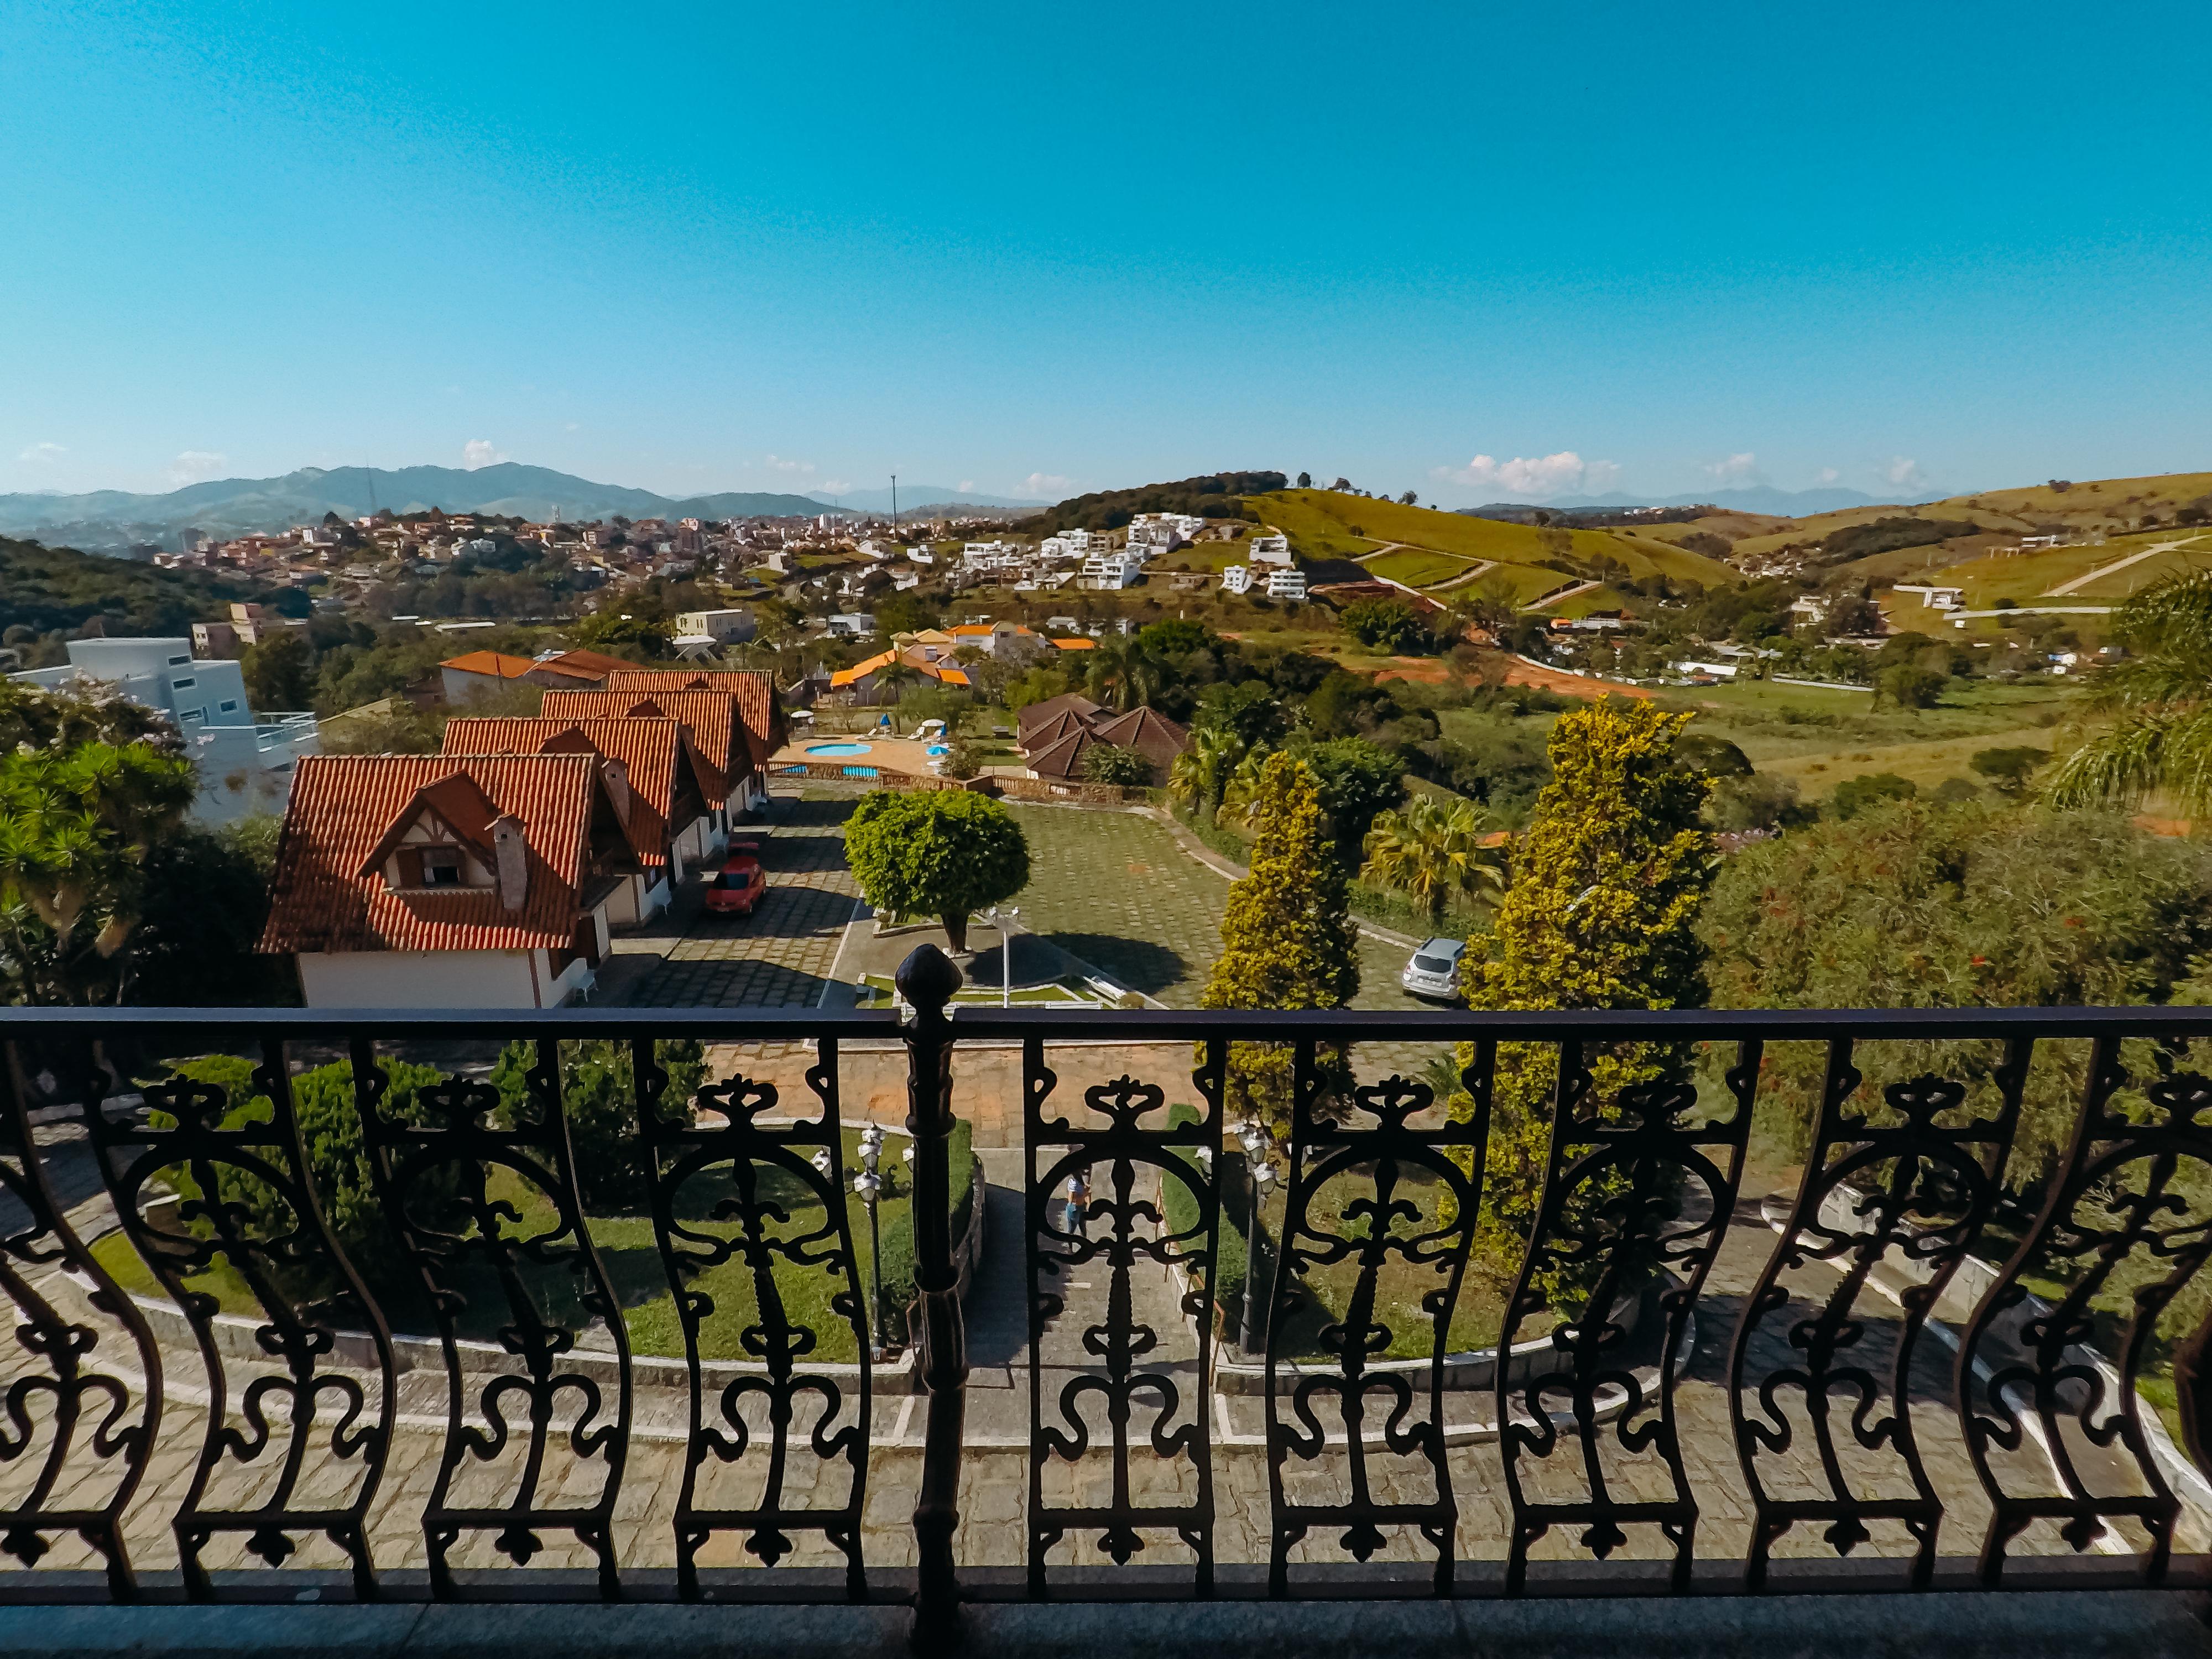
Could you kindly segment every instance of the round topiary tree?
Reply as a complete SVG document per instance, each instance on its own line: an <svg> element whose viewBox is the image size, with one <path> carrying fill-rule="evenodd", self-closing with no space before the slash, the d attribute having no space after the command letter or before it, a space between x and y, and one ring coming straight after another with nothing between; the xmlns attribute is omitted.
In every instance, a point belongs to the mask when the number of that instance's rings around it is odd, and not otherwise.
<svg viewBox="0 0 2212 1659"><path fill-rule="evenodd" d="M1013 896L1029 883L1030 854L1022 829L1005 806L985 796L963 791L875 792L859 803L845 825L846 855L864 896L878 911L902 915L938 915L954 952L964 952L969 913Z"/></svg>

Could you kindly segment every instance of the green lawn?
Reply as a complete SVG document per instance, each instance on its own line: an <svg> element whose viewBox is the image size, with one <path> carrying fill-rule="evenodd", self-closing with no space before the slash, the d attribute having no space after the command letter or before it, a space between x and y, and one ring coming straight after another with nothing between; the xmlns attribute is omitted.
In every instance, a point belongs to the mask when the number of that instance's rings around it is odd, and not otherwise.
<svg viewBox="0 0 2212 1659"><path fill-rule="evenodd" d="M589 1229L622 1305L635 1352L681 1358L683 1335L651 1220L641 1215L590 1217ZM815 1334L814 1359L852 1363L857 1353L848 1322L830 1305L845 1282L828 1267L775 1261L773 1280L788 1321ZM735 1259L708 1269L691 1282L715 1304L701 1329L701 1352L714 1359L747 1359L742 1333L759 1319L758 1287L752 1268ZM902 1138L891 1137L885 1148L896 1185L878 1205L885 1298L895 1335L901 1324L895 1310L913 1294L913 1240ZM763 1191L783 1203L786 1214L768 1227L780 1239L807 1238L822 1224L822 1206L805 1183L780 1170L762 1170ZM164 1296L157 1279L118 1230L94 1242L93 1254L128 1293ZM708 1218L714 1200L729 1193L726 1175L710 1170L677 1197L684 1225L702 1234L731 1238L742 1231L741 1223ZM507 1171L493 1174L492 1194L514 1203L521 1214L509 1232L528 1236L551 1229L556 1212L543 1195ZM243 1278L220 1257L210 1271L187 1281L191 1288L214 1295L222 1312L254 1317L261 1308ZM487 1280L462 1317L462 1335L494 1341L506 1316L498 1289ZM549 1317L580 1324L574 1275L563 1270L548 1273L538 1285ZM969 1200L971 1168L968 1126L962 1121L952 1135L953 1208L957 1215ZM871 1246L866 1207L848 1191L846 1202L861 1287L871 1285ZM426 1310L406 1305L404 1289L386 1310L394 1328L424 1334L433 1328ZM848 1177L860 1167L857 1129L847 1130L843 1151Z"/></svg>
<svg viewBox="0 0 2212 1659"><path fill-rule="evenodd" d="M1185 853L1165 825L1143 815L1008 803L1030 841L1031 883L1017 898L1024 924L1118 982L1175 1007L1195 1007L1220 946L1219 928L1230 880ZM1405 951L1363 935L1361 1008L1393 1008L1419 1006L1398 987Z"/></svg>
<svg viewBox="0 0 2212 1659"><path fill-rule="evenodd" d="M1453 579L1477 568L1477 561L1464 557L1417 550L1403 550L1364 562L1362 568L1373 575L1423 589Z"/></svg>

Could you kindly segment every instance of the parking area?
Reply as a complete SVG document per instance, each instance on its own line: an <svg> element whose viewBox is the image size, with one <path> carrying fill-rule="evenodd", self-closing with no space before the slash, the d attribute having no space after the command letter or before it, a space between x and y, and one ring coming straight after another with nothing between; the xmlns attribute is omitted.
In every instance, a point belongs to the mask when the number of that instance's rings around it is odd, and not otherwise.
<svg viewBox="0 0 2212 1659"><path fill-rule="evenodd" d="M694 882L660 926L617 941L617 957L652 955L658 959L623 977L611 1000L641 1007L839 1006L831 972L847 924L854 915L859 891L844 862L841 832L855 800L777 797L771 805L764 860L770 884L756 913L748 918L705 913Z"/></svg>

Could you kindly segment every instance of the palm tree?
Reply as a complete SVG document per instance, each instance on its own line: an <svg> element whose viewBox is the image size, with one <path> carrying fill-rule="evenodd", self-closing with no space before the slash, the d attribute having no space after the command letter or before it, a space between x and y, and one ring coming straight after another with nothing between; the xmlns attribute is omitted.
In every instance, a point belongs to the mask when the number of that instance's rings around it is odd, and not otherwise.
<svg viewBox="0 0 2212 1659"><path fill-rule="evenodd" d="M1231 829L1252 828L1255 811L1262 804L1261 783L1264 766L1272 751L1261 745L1247 753L1229 775L1216 813L1217 824Z"/></svg>
<svg viewBox="0 0 2212 1659"><path fill-rule="evenodd" d="M1488 818L1481 807L1463 799L1448 805L1433 795L1415 795L1401 808L1378 814L1364 843L1367 859L1359 874L1374 886L1403 891L1418 908L1433 916L1450 895L1470 893L1480 888L1502 892L1508 879L1503 860L1480 843Z"/></svg>
<svg viewBox="0 0 2212 1659"><path fill-rule="evenodd" d="M2212 816L2212 569L2176 575L2124 600L2112 615L2111 631L2133 654L2095 676L2094 708L2115 718L2058 763L2044 788L2045 798L2059 806L2132 802L2152 792L2164 792L2192 817Z"/></svg>
<svg viewBox="0 0 2212 1659"><path fill-rule="evenodd" d="M1090 696L1122 713L1147 702L1160 690L1160 665L1132 637L1109 637L1101 640L1090 655L1086 689Z"/></svg>
<svg viewBox="0 0 2212 1659"><path fill-rule="evenodd" d="M1243 743L1234 732L1225 727L1208 726L1194 732L1189 746L1172 763L1169 781L1170 792L1194 813L1218 809L1231 775L1245 754Z"/></svg>

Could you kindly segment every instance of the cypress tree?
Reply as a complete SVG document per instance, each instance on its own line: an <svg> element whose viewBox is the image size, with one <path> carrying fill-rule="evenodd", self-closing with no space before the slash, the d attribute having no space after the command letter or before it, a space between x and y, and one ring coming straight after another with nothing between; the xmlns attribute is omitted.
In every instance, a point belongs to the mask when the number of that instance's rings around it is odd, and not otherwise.
<svg viewBox="0 0 2212 1659"><path fill-rule="evenodd" d="M1359 981L1356 927L1349 915L1346 876L1324 823L1316 777L1301 760L1280 753L1268 757L1261 769L1249 818L1257 830L1248 875L1232 886L1221 926L1223 948L1200 1002L1210 1009L1314 1009L1343 1007L1357 994ZM1257 1115L1279 1140L1288 1134L1292 1054L1287 1044L1232 1043L1227 1081L1231 1115ZM1341 1069L1340 1056L1324 1062Z"/></svg>
<svg viewBox="0 0 2212 1659"><path fill-rule="evenodd" d="M1711 781L1677 763L1674 745L1692 715L1664 714L1647 702L1608 697L1560 716L1548 742L1553 779L1540 793L1529 827L1515 852L1512 882L1486 933L1472 941L1462 977L1469 1006L1484 1011L1699 1007L1706 1000L1703 948L1692 924L1713 873L1713 843L1699 817ZM1498 1055L1477 1254L1486 1272L1510 1277L1536 1218L1548 1149L1559 1052L1550 1044L1501 1044ZM1686 1058L1672 1045L1622 1044L1584 1053L1597 1099L1681 1072ZM1463 1093L1451 1102L1455 1117L1473 1110Z"/></svg>

